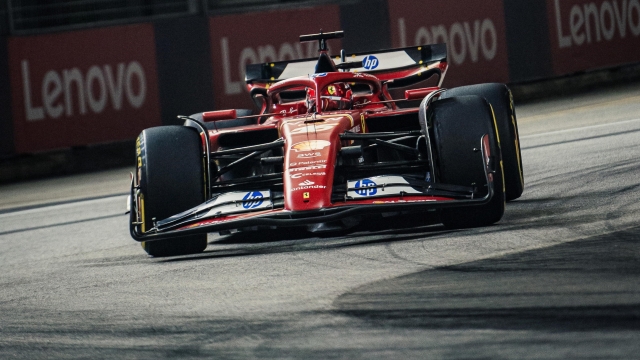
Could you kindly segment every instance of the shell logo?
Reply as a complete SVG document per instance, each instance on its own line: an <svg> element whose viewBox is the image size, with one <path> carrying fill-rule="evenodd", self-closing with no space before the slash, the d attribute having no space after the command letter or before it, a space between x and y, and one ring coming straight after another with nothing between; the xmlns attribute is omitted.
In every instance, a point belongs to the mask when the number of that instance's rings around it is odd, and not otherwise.
<svg viewBox="0 0 640 360"><path fill-rule="evenodd" d="M325 140L310 140L296 143L291 146L291 149L297 152L306 151L310 151L321 150L330 145L331 143Z"/></svg>

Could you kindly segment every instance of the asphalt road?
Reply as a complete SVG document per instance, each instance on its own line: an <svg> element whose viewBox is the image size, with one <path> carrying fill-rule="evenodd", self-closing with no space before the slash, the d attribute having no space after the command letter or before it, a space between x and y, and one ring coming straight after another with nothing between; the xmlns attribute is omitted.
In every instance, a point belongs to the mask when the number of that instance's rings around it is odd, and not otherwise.
<svg viewBox="0 0 640 360"><path fill-rule="evenodd" d="M365 224L354 233L316 239L294 231L272 233L238 234L225 237L210 235L210 244L205 254L163 259L149 258L129 236L124 211L129 169L3 186L0 192L0 358L125 358L387 359L391 358L448 359L634 359L640 357L640 144L640 83L518 106L526 188L522 198L508 204L504 219L493 227L449 232L441 227L406 218Z"/></svg>

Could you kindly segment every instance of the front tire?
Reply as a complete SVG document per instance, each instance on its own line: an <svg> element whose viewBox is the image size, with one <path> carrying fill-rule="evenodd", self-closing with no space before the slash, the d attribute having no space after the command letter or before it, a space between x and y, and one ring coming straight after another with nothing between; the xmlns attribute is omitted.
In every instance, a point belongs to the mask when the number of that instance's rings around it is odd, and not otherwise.
<svg viewBox="0 0 640 360"><path fill-rule="evenodd" d="M523 192L524 188L524 176L523 172L516 115L511 92L505 84L497 83L487 83L454 88L446 91L441 98L446 98L469 95L475 95L486 99L491 105L495 116L504 167L504 177L506 192L506 200L509 201L519 198Z"/></svg>
<svg viewBox="0 0 640 360"><path fill-rule="evenodd" d="M153 227L153 219L162 220L171 216L199 205L205 201L202 141L198 132L193 128L182 126L163 126L144 130L138 137L137 146L137 177L139 182L140 194L139 204L142 223L141 228L143 233ZM203 252L207 246L207 234L198 234L169 239L141 242L143 249L150 255L156 257L182 255Z"/></svg>
<svg viewBox="0 0 640 360"><path fill-rule="evenodd" d="M477 187L485 186L486 182L482 152L478 151L481 146L481 139L485 134L489 134L490 167L492 165L494 194L489 203L482 205L477 205L443 209L441 213L441 221L448 228L464 228L485 226L490 225L500 220L504 214L505 200L501 154L493 117L489 104L483 99L477 96L462 96L436 100L429 108L429 115L433 133L437 181L448 184Z"/></svg>

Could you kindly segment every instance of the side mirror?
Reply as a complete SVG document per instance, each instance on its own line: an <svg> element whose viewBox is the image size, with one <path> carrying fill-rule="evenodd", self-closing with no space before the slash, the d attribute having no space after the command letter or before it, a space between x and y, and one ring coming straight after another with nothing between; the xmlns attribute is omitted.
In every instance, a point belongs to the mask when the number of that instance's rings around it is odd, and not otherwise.
<svg viewBox="0 0 640 360"><path fill-rule="evenodd" d="M430 87L426 88L423 88L407 90L405 92L405 99L408 100L420 100L432 92L441 89L438 87Z"/></svg>
<svg viewBox="0 0 640 360"><path fill-rule="evenodd" d="M235 119L237 118L237 114L235 109L232 109L228 110L220 110L216 111L204 112L202 115L205 122L221 120L230 120Z"/></svg>

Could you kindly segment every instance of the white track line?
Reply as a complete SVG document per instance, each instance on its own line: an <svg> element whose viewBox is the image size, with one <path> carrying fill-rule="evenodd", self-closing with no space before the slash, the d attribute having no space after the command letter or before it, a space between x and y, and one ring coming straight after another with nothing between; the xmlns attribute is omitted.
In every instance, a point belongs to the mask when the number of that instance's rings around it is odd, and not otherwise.
<svg viewBox="0 0 640 360"><path fill-rule="evenodd" d="M589 129L619 125L631 123L640 122L640 117L635 119L625 120L621 121L601 124L587 126L576 128L566 129L547 132L535 134L520 136L520 139L525 139L551 135L556 134L565 133L582 130Z"/></svg>

